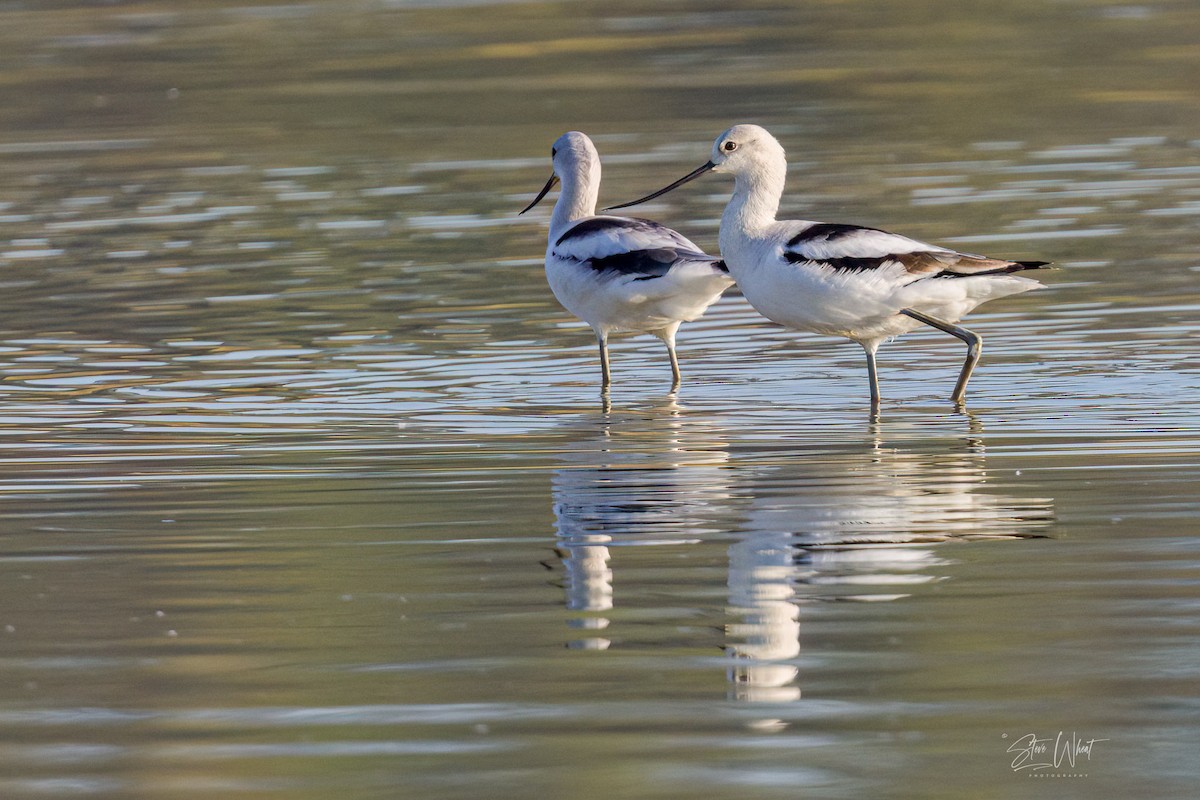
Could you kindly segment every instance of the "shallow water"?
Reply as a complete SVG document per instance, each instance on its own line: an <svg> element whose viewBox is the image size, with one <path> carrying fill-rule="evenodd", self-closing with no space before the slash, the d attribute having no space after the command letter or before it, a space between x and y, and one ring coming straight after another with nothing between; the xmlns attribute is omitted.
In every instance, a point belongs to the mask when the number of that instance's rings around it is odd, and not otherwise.
<svg viewBox="0 0 1200 800"><path fill-rule="evenodd" d="M0 794L6 797L693 797L1169 797L1194 793L1200 653L1195 589L1200 578L1200 289L1199 11L1187 4L1019 3L985 18L956 4L764 6L356 2L277 5L67 3L0 7L0 464ZM970 318L988 344L963 414L947 404L962 345L936 332L912 334L880 350L883 419L869 421L860 349L768 325L733 292L679 335L686 384L673 399L662 345L646 336L615 343L612 409L600 408L593 338L553 302L541 271L546 210L514 217L547 177L549 142L568 127L593 133L606 163L605 203L640 196L702 163L715 133L742 119L771 127L792 154L787 214L876 225L976 252L1056 261L1044 290L989 304ZM715 175L640 209L712 248L728 185ZM1050 740L1036 757L1059 767L1018 769L1028 734Z"/></svg>

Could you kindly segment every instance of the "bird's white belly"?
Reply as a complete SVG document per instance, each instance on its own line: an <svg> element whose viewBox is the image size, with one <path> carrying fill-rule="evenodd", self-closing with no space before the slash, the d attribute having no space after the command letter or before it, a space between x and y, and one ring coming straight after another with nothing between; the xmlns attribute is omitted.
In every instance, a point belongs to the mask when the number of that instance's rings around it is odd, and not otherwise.
<svg viewBox="0 0 1200 800"><path fill-rule="evenodd" d="M894 287L864 277L863 273L841 272L825 269L808 269L789 264L754 266L739 271L730 261L731 268L746 299L754 308L772 321L795 329L861 340L890 337L915 328L919 323L898 313L901 307L893 300Z"/></svg>

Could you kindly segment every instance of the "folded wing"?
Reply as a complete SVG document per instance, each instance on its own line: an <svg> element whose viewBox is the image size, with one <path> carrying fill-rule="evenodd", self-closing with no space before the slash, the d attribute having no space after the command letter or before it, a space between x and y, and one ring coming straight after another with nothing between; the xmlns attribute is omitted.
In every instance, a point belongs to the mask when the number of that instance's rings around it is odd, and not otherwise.
<svg viewBox="0 0 1200 800"><path fill-rule="evenodd" d="M814 223L802 228L784 245L782 255L789 263L828 268L839 271L866 271L884 269L903 269L914 280L929 278L952 278L1004 274L1045 266L1049 262L1027 262L1011 261L958 252L873 228L842 224Z"/></svg>
<svg viewBox="0 0 1200 800"><path fill-rule="evenodd" d="M706 263L718 270L726 272L724 262L706 254L697 246L676 231L648 220L610 216L598 216L583 220L566 231L556 240L550 251L556 257L585 264L600 273L631 276L636 280L647 280L664 276L678 263Z"/></svg>

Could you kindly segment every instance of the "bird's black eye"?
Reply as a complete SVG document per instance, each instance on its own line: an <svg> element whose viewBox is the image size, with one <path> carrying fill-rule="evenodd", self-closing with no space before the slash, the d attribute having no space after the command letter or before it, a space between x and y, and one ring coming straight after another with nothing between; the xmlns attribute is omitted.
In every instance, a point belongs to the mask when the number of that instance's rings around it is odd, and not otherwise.
<svg viewBox="0 0 1200 800"><path fill-rule="evenodd" d="M726 141L723 145L723 150L727 152L731 152L735 150L738 146L736 142L732 141Z"/></svg>
<svg viewBox="0 0 1200 800"><path fill-rule="evenodd" d="M552 148L552 159L556 157L557 155L557 150L556 148Z"/></svg>

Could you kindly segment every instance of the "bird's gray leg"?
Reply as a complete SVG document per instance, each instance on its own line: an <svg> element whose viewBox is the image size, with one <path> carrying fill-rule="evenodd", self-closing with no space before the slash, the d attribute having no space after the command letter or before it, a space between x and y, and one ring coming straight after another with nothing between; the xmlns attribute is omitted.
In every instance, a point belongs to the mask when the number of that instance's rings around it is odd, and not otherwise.
<svg viewBox="0 0 1200 800"><path fill-rule="evenodd" d="M871 401L872 416L878 415L881 400L877 374L876 357L876 352L879 342L860 342L866 354Z"/></svg>
<svg viewBox="0 0 1200 800"><path fill-rule="evenodd" d="M964 402L966 386L975 368L981 357L982 347L982 338L977 334L967 329L911 309L902 309L900 313L954 336L966 343L968 347L967 357L959 376L951 398L952 402L960 405Z"/></svg>
<svg viewBox="0 0 1200 800"><path fill-rule="evenodd" d="M601 393L607 395L611 383L611 379L607 341L607 332L597 332L602 376Z"/></svg>
<svg viewBox="0 0 1200 800"><path fill-rule="evenodd" d="M675 392L680 388L681 382L681 374L674 342L668 342L667 345L672 372L672 379L671 392Z"/></svg>
<svg viewBox="0 0 1200 800"><path fill-rule="evenodd" d="M667 347L672 373L672 379L671 394L679 390L681 383L681 372L679 366L675 343L675 336L680 323L677 322L664 329L658 334Z"/></svg>

